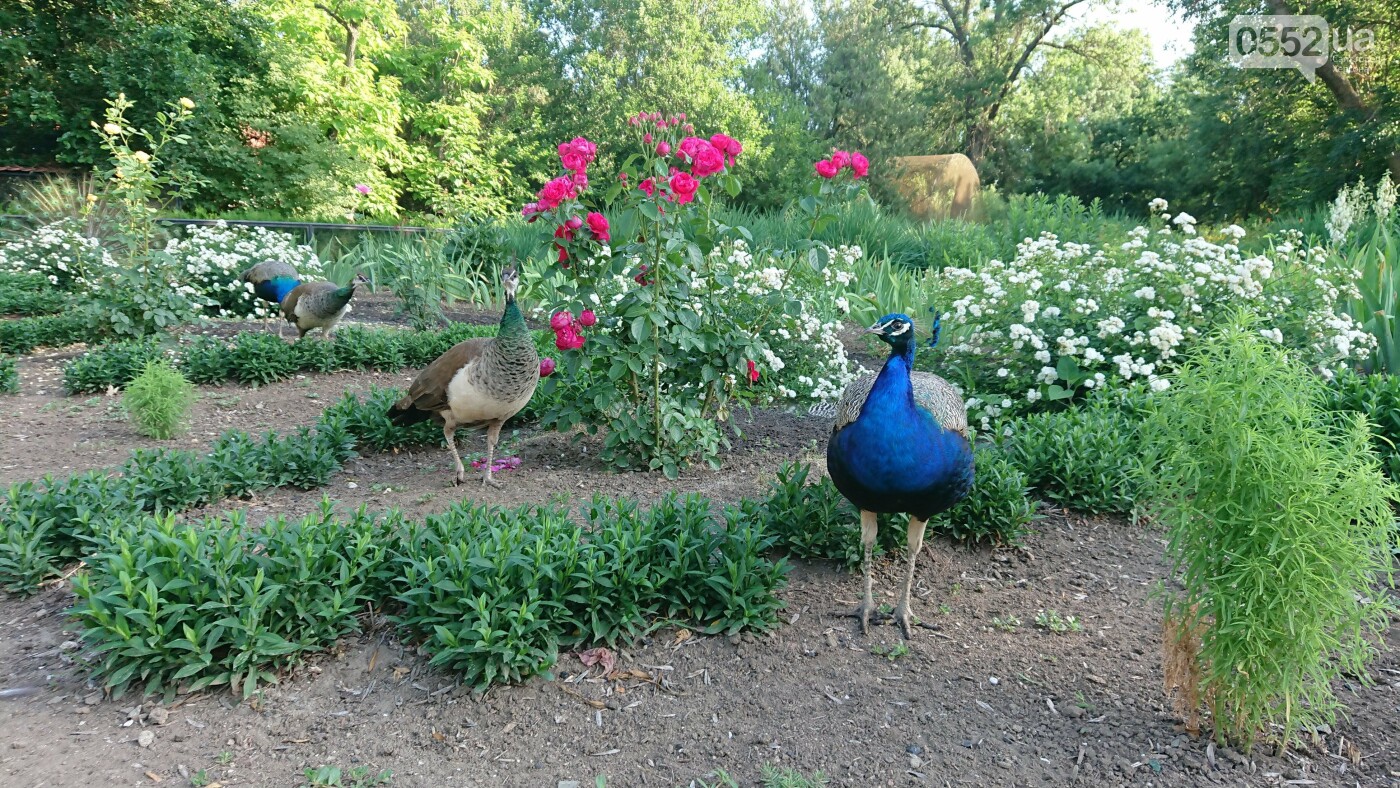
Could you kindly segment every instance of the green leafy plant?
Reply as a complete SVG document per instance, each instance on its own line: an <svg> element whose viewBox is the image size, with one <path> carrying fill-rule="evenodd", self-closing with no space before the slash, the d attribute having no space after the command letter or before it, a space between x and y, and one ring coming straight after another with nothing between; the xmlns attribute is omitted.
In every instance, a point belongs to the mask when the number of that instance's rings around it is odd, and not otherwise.
<svg viewBox="0 0 1400 788"><path fill-rule="evenodd" d="M910 652L908 645L901 641L892 646L882 645L870 646L870 653L879 656L885 657L888 661L893 662L900 658L908 655Z"/></svg>
<svg viewBox="0 0 1400 788"><path fill-rule="evenodd" d="M16 354L28 353L38 347L63 347L77 343L91 341L94 336L78 314L62 314L20 318L13 320L0 320L0 352Z"/></svg>
<svg viewBox="0 0 1400 788"><path fill-rule="evenodd" d="M1021 620L1013 614L1008 614L1005 616L994 616L992 620L993 626L998 630L1004 632L1013 632L1022 625Z"/></svg>
<svg viewBox="0 0 1400 788"><path fill-rule="evenodd" d="M1142 483L1153 512L1167 528L1168 552L1183 589L1167 597L1167 686L1178 688L1178 709L1194 728L1202 700L1211 708L1217 738L1249 746L1262 731L1287 746L1296 732L1334 721L1340 703L1332 689L1342 676L1364 676L1391 609L1378 585L1392 580L1393 511L1398 489L1381 472L1364 416L1327 413L1325 383L1285 350L1260 336L1255 323L1239 316L1192 355L1168 391L1153 401L1147 423Z"/></svg>
<svg viewBox="0 0 1400 788"><path fill-rule="evenodd" d="M31 316L49 315L62 311L67 300L66 296L58 290L43 276L37 273L0 273L0 315Z"/></svg>
<svg viewBox="0 0 1400 788"><path fill-rule="evenodd" d="M369 788L373 786L388 785L392 780L392 771L387 769L375 774L369 766L358 766L345 771L335 766L328 765L304 770L304 776L308 783L308 788L327 788L331 787L348 788Z"/></svg>
<svg viewBox="0 0 1400 788"><path fill-rule="evenodd" d="M132 381L153 363L163 359L163 347L157 340L150 338L115 342L103 345L69 362L64 368L64 388L69 394L102 393L111 388L122 388Z"/></svg>
<svg viewBox="0 0 1400 788"><path fill-rule="evenodd" d="M1400 377L1385 373L1361 374L1345 369L1331 380L1325 391L1325 406L1328 411L1339 413L1359 413L1365 416L1372 435L1372 446L1381 459L1383 468L1392 481L1400 480Z"/></svg>
<svg viewBox="0 0 1400 788"><path fill-rule="evenodd" d="M19 390L19 377L15 361L7 356L0 355L0 394L17 394Z"/></svg>
<svg viewBox="0 0 1400 788"><path fill-rule="evenodd" d="M1082 631L1082 625L1075 616L1063 616L1054 609L1038 611L1035 620L1036 626L1057 634Z"/></svg>
<svg viewBox="0 0 1400 788"><path fill-rule="evenodd" d="M1005 442L1007 460L1022 470L1030 487L1044 497L1070 508L1090 513L1125 512L1132 509L1139 485L1136 470L1140 443L1138 422L1122 411L1102 403L1080 408L1033 414L1009 424L1012 434Z"/></svg>
<svg viewBox="0 0 1400 788"><path fill-rule="evenodd" d="M171 438L184 432L190 409L196 398L194 387L180 374L163 361L148 362L144 371L128 385L123 398L123 406L138 431L146 436L162 440Z"/></svg>

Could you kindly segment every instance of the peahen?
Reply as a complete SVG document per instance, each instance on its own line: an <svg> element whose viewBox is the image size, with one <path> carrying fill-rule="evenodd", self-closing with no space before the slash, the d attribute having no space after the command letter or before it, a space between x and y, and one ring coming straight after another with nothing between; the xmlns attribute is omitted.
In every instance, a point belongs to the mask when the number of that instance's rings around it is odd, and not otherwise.
<svg viewBox="0 0 1400 788"><path fill-rule="evenodd" d="M337 324L350 309L349 303L354 294L357 284L368 281L361 275L357 275L351 283L343 287L328 281L305 282L296 286L281 300L281 312L286 321L296 327L299 339L312 329L320 328L326 338L331 338Z"/></svg>
<svg viewBox="0 0 1400 788"><path fill-rule="evenodd" d="M280 261L265 261L256 264L244 271L240 277L241 281L252 284L254 294L260 299L279 306L284 298L302 283L300 275L296 268L288 263ZM279 322L279 337L283 328Z"/></svg>
<svg viewBox="0 0 1400 788"><path fill-rule="evenodd" d="M540 361L534 342L515 300L519 272L508 266L501 274L506 303L496 336L470 339L453 346L430 364L416 377L405 396L392 406L388 414L391 421L402 426L432 419L440 422L455 464L455 483L460 484L466 481L465 470L457 448L455 433L459 427L487 427L487 452L483 485L500 486L491 476L494 452L502 425L528 404L540 380Z"/></svg>
<svg viewBox="0 0 1400 788"><path fill-rule="evenodd" d="M904 513L908 516L906 577L894 616L907 639L911 634L910 596L916 561L922 545L927 519L950 508L969 493L974 477L973 449L969 441L965 405L959 393L943 378L913 370L916 344L914 320L903 314L888 314L868 329L890 345L890 354L878 375L865 375L848 385L837 405L835 423L827 448L828 471L837 489L861 510L861 540L863 548L864 598L858 610L863 634L868 634L870 617L873 610L871 559L877 531L877 513ZM937 343L940 321L935 316L930 347Z"/></svg>

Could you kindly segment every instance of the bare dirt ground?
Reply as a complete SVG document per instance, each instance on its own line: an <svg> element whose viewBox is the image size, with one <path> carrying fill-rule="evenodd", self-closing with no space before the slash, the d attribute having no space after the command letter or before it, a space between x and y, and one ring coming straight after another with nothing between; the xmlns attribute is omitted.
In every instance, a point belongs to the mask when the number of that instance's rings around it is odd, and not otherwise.
<svg viewBox="0 0 1400 788"><path fill-rule="evenodd" d="M83 651L64 625L71 593L57 585L32 598L0 598L0 785L17 787L218 783L224 786L302 786L304 769L326 765L392 771L392 786L553 786L605 776L609 786L685 786L722 768L742 785L754 785L763 763L824 771L834 784L857 786L1275 785L1400 786L1400 633L1394 625L1369 677L1354 677L1336 688L1351 714L1305 749L1277 755L1267 747L1246 755L1188 735L1165 703L1161 683L1159 583L1166 574L1161 537L1149 526L1051 511L1021 548L971 550L935 539L921 555L915 609L926 623L902 655L895 626L879 626L862 638L848 614L858 600L860 579L819 563L794 565L781 627L771 634L729 639L660 630L618 655L630 679L608 680L564 654L553 676L475 696L438 672L383 624L312 660L248 703L221 693L176 699L161 726L156 702L107 699L85 680ZM505 506L554 499L578 503L597 492L653 499L670 489L701 492L719 501L760 494L778 466L788 458L820 463L827 424L780 411L755 413L724 471L692 470L673 485L654 475L605 473L590 458L590 447L556 434L518 430L503 452L522 456L521 468L502 474L505 489L451 488L446 451L436 448L356 459L322 491L279 490L227 505L247 509L251 520L305 513L326 494L345 507L402 508L415 515L441 510L462 495ZM24 360L21 396L0 400L0 483L114 465L134 446L162 444L140 438L120 419L115 398L65 398L57 384L57 359ZM206 446L224 427L282 430L312 421L345 390L407 383L406 373L346 373L286 381L259 389L204 387L189 437L167 445ZM1056 633L1035 625L1038 612L1052 610L1080 621L1083 630ZM893 601L900 567L882 562L876 589ZM482 449L480 435L462 439L464 453Z"/></svg>

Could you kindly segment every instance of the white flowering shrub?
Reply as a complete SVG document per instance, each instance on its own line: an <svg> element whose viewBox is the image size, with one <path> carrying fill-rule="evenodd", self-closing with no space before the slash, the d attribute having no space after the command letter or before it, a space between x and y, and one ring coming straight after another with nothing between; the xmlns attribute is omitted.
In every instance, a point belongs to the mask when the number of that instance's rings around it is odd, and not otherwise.
<svg viewBox="0 0 1400 788"><path fill-rule="evenodd" d="M1378 182L1373 193L1369 191L1363 178L1351 186L1343 187L1329 207L1326 226L1332 246L1339 247L1345 245L1353 232L1372 218L1380 225L1386 225L1393 216L1397 198L1397 188L1390 178L1389 173L1385 173Z"/></svg>
<svg viewBox="0 0 1400 788"><path fill-rule="evenodd" d="M53 285L64 290L73 290L90 272L103 265L115 265L114 261L95 239L88 237L81 232L79 223L73 219L65 219L36 229L0 246L0 272L34 274L44 276Z"/></svg>
<svg viewBox="0 0 1400 788"><path fill-rule="evenodd" d="M1327 264L1325 250L1304 247L1296 231L1277 237L1270 254L1245 255L1237 244L1246 232L1234 224L1219 231L1217 242L1198 235L1193 218L1183 213L1171 218L1164 201L1153 200L1154 228L1138 227L1118 249L1061 242L1051 233L1022 243L1012 261L991 261L978 271L948 267L934 279L939 304L952 314L948 324L957 334L936 365L968 394L969 420L983 430L995 429L1003 418L1024 414L1042 401L1067 399L1094 389L1145 381L1154 391L1165 389L1186 345L1209 333L1232 309L1247 308L1265 319L1264 336L1298 350L1306 362L1330 376L1333 369L1367 357L1376 343L1344 310L1346 299L1356 297L1355 273Z"/></svg>
<svg viewBox="0 0 1400 788"><path fill-rule="evenodd" d="M240 274L252 265L266 261L279 261L293 265L305 278L317 278L322 272L322 264L311 247L298 244L288 235L261 227L230 226L221 221L214 225L193 227L184 238L170 240L165 247L180 282L192 289L206 314L219 317L265 316L271 306L253 296L251 285L239 281Z"/></svg>

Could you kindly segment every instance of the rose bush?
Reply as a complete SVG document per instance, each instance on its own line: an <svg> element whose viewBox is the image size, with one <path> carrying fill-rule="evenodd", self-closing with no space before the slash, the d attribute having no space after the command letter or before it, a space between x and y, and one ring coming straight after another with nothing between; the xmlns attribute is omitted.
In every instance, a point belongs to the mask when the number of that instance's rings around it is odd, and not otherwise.
<svg viewBox="0 0 1400 788"><path fill-rule="evenodd" d="M683 115L639 114L629 119L636 149L601 196L591 192L588 170L596 161L597 145L581 137L558 146L563 173L548 182L522 212L528 221L546 221L558 267L549 273L559 302L543 305L561 353L559 371L542 385L571 389L543 419L558 429L606 430L602 459L618 467L645 467L674 476L688 463L702 460L716 467L729 438L720 424L729 420L735 406L798 397L833 398L855 373L838 338L839 321L814 306L821 298L803 298L793 287L814 277L797 271L814 271L819 282L832 254L825 246L809 241L797 250L753 253L746 229L726 225L712 218L716 201L739 194L741 183L733 171L743 155L743 143L722 133L699 137ZM816 230L831 218L824 208L826 198L860 192L853 181L816 184L799 205Z"/></svg>

